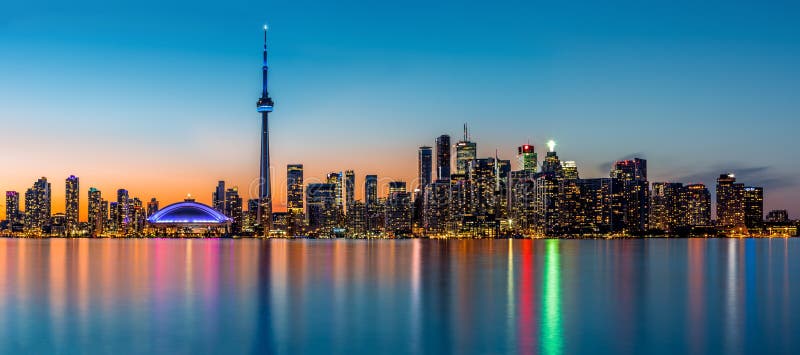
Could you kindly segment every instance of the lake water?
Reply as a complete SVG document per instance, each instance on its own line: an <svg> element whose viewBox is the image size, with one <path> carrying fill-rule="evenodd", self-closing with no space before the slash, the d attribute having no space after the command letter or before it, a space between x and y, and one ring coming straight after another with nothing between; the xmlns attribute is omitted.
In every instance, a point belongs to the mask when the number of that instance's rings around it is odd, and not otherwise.
<svg viewBox="0 0 800 355"><path fill-rule="evenodd" d="M0 239L0 353L112 353L116 354L185 353L404 353L455 354L528 353L559 354L800 353L800 239L512 240L225 240L129 239L125 240L57 239Z"/></svg>

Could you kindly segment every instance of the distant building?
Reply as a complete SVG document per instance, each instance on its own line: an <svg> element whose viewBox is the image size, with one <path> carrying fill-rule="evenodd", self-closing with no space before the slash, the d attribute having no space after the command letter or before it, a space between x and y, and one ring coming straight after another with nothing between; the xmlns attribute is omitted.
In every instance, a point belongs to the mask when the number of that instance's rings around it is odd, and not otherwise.
<svg viewBox="0 0 800 355"><path fill-rule="evenodd" d="M464 128L464 139L456 144L456 173L459 174L466 175L469 163L477 158L477 143L469 141L469 137L467 125L465 123Z"/></svg>
<svg viewBox="0 0 800 355"><path fill-rule="evenodd" d="M386 230L391 233L397 236L407 236L411 234L412 230L412 224L411 197L410 193L406 191L406 183L401 181L394 181L389 183L389 194L386 201Z"/></svg>
<svg viewBox="0 0 800 355"><path fill-rule="evenodd" d="M431 183L432 175L432 148L428 146L419 147L418 154L418 182L417 180L419 190L422 191Z"/></svg>
<svg viewBox="0 0 800 355"><path fill-rule="evenodd" d="M6 191L6 220L13 224L19 222L20 211L19 198L19 193L15 191Z"/></svg>
<svg viewBox="0 0 800 355"><path fill-rule="evenodd" d="M790 222L787 210L772 210L767 214L766 221L772 223L786 223Z"/></svg>
<svg viewBox="0 0 800 355"><path fill-rule="evenodd" d="M107 207L104 208L105 202L102 198L101 191L93 187L91 187L88 192L88 215L89 235L95 237L103 234L105 223L108 217L107 215L103 215L104 212L107 213Z"/></svg>
<svg viewBox="0 0 800 355"><path fill-rule="evenodd" d="M523 171L531 173L536 173L538 165L538 158L537 154L533 145L526 144L518 147L518 159L520 167L520 171Z"/></svg>
<svg viewBox="0 0 800 355"><path fill-rule="evenodd" d="M702 184L692 184L686 186L686 201L687 205L686 218L687 225L693 227L704 227L711 226L711 198L709 190Z"/></svg>
<svg viewBox="0 0 800 355"><path fill-rule="evenodd" d="M649 184L647 180L647 163L645 159L634 158L636 159L618 161L615 163L610 174L612 178L620 180L622 187L624 196L622 201L623 205L625 230L631 233L641 233L648 230L650 200L649 195L650 191Z"/></svg>
<svg viewBox="0 0 800 355"><path fill-rule="evenodd" d="M734 174L724 174L719 176L716 188L717 194L716 198L717 206L717 224L720 228L727 229L737 228L745 226L744 185L736 182Z"/></svg>
<svg viewBox="0 0 800 355"><path fill-rule="evenodd" d="M451 156L450 135L442 135L436 138L436 174L437 180L450 180L451 170Z"/></svg>
<svg viewBox="0 0 800 355"><path fill-rule="evenodd" d="M147 209L147 217L151 216L155 213L159 211L159 201L154 197L148 202Z"/></svg>
<svg viewBox="0 0 800 355"><path fill-rule="evenodd" d="M300 215L303 214L303 202L304 172L302 164L289 164L287 167L287 212Z"/></svg>
<svg viewBox="0 0 800 355"><path fill-rule="evenodd" d="M231 221L230 228L230 232L235 233L241 233L243 224L243 202L238 192L238 187L234 187L226 190L225 195L225 214Z"/></svg>
<svg viewBox="0 0 800 355"><path fill-rule="evenodd" d="M350 207L354 204L355 200L355 174L353 170L348 170L344 172L344 187L345 199L344 214L349 213Z"/></svg>
<svg viewBox="0 0 800 355"><path fill-rule="evenodd" d="M688 208L687 191L681 183L654 182L652 186L650 208L650 228L667 232L673 232L687 225L686 220Z"/></svg>
<svg viewBox="0 0 800 355"><path fill-rule="evenodd" d="M764 192L762 187L748 187L743 188L743 196L744 212L745 224L748 228L755 229L763 227L764 217Z"/></svg>
<svg viewBox="0 0 800 355"><path fill-rule="evenodd" d="M221 213L225 213L226 208L225 205L226 198L225 196L226 192L225 181L219 180L216 188L212 194L212 207L216 210Z"/></svg>
<svg viewBox="0 0 800 355"><path fill-rule="evenodd" d="M25 229L28 233L35 234L41 234L44 228L48 227L50 223L51 213L51 185L44 176L34 183L32 187L27 190L25 194Z"/></svg>
<svg viewBox="0 0 800 355"><path fill-rule="evenodd" d="M318 236L331 236L335 227L337 226L336 185L331 183L319 184L321 183L315 183L307 185L306 192L306 212L309 231L311 235Z"/></svg>
<svg viewBox="0 0 800 355"><path fill-rule="evenodd" d="M76 234L79 229L79 190L79 178L71 174L66 180L65 207L65 228L67 234Z"/></svg>

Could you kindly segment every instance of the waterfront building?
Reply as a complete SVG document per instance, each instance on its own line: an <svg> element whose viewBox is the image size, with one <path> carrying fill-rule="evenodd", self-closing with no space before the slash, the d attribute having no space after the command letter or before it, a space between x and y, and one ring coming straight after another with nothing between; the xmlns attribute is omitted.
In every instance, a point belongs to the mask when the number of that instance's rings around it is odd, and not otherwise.
<svg viewBox="0 0 800 355"><path fill-rule="evenodd" d="M649 228L666 232L673 232L687 225L688 199L688 192L682 183L654 182L652 185L649 222Z"/></svg>
<svg viewBox="0 0 800 355"><path fill-rule="evenodd" d="M182 202L175 203L165 207L146 219L149 227L155 230L157 235L164 236L189 237L200 236L217 236L224 235L232 220L210 206L195 202L192 198L188 198Z"/></svg>
<svg viewBox="0 0 800 355"><path fill-rule="evenodd" d="M743 193L744 215L746 227L750 229L758 229L763 227L764 217L764 192L762 187L755 187L749 186L744 188Z"/></svg>
<svg viewBox="0 0 800 355"><path fill-rule="evenodd" d="M29 234L38 235L42 233L44 228L48 228L51 217L51 185L44 176L35 182L31 188L27 189L25 196L25 229Z"/></svg>
<svg viewBox="0 0 800 355"><path fill-rule="evenodd" d="M717 191L716 201L717 205L717 226L724 229L742 228L745 224L744 187L742 183L736 183L736 179L734 174L721 174L717 180L716 192Z"/></svg>
<svg viewBox="0 0 800 355"><path fill-rule="evenodd" d="M707 227L712 225L711 220L711 198L709 190L702 184L691 184L686 186L686 201L687 205L686 218L687 225L693 227Z"/></svg>
<svg viewBox="0 0 800 355"><path fill-rule="evenodd" d="M423 194L424 198L423 207L423 221L422 228L426 234L440 235L447 232L447 223L449 219L450 201L450 182L447 180L437 180L427 186Z"/></svg>
<svg viewBox="0 0 800 355"><path fill-rule="evenodd" d="M773 210L769 211L766 218L767 222L776 223L786 223L790 222L787 210Z"/></svg>
<svg viewBox="0 0 800 355"><path fill-rule="evenodd" d="M428 146L423 146L418 148L418 190L423 191L432 181L432 148Z"/></svg>
<svg viewBox="0 0 800 355"><path fill-rule="evenodd" d="M650 191L647 179L647 163L645 159L633 158L635 159L618 161L614 164L610 174L612 178L620 180L622 185L624 198L622 200L624 212L624 230L630 233L642 233L648 230L650 200L649 195Z"/></svg>
<svg viewBox="0 0 800 355"><path fill-rule="evenodd" d="M578 185L580 192L580 205L582 218L581 223L581 232L588 234L601 235L614 232L621 231L624 217L623 204L624 197L622 185L620 180L609 178L593 178L591 179L578 179Z"/></svg>
<svg viewBox="0 0 800 355"><path fill-rule="evenodd" d="M65 225L66 233L70 235L78 234L79 228L79 200L79 178L71 174L66 180L65 187Z"/></svg>
<svg viewBox="0 0 800 355"><path fill-rule="evenodd" d="M221 213L225 213L226 208L225 205L226 198L225 197L226 189L225 185L225 181L219 180L216 188L212 194L212 207L216 210Z"/></svg>
<svg viewBox="0 0 800 355"><path fill-rule="evenodd" d="M386 201L386 231L396 236L410 236L412 231L412 223L411 198L410 193L406 191L406 182L394 181L389 183L389 194Z"/></svg>
<svg viewBox="0 0 800 355"><path fill-rule="evenodd" d="M352 206L355 201L355 175L353 170L346 170L344 173L344 181L343 179L344 187L344 201L345 205L343 210L345 214L349 213L350 206Z"/></svg>
<svg viewBox="0 0 800 355"><path fill-rule="evenodd" d="M308 222L309 234L313 236L331 236L335 227L337 227L337 220L336 193L337 185L330 183L315 183L307 185L306 192L306 218Z"/></svg>
<svg viewBox="0 0 800 355"><path fill-rule="evenodd" d="M148 202L147 209L147 217L151 216L159 210L159 201L154 197Z"/></svg>
<svg viewBox="0 0 800 355"><path fill-rule="evenodd" d="M120 210L118 202L110 202L108 209L109 218L107 221L107 228L103 228L105 230L111 231L118 234L120 227L119 223L120 217L119 218Z"/></svg>
<svg viewBox="0 0 800 355"><path fill-rule="evenodd" d="M15 191L6 191L6 220L11 224L19 222L20 211L19 198L19 193Z"/></svg>
<svg viewBox="0 0 800 355"><path fill-rule="evenodd" d="M108 217L107 215L103 215L103 210L107 210L104 206L104 200L103 202L101 191L93 187L91 187L88 192L88 215L89 235L95 237L103 234L105 221Z"/></svg>
<svg viewBox="0 0 800 355"><path fill-rule="evenodd" d="M117 219L116 224L118 234L127 235L129 231L130 224L132 220L129 195L127 190L123 189L118 189L117 194L117 203L116 207L118 210L116 214Z"/></svg>
<svg viewBox="0 0 800 355"><path fill-rule="evenodd" d="M451 156L450 135L442 135L436 138L436 176L437 180L449 180L451 172Z"/></svg>
<svg viewBox="0 0 800 355"><path fill-rule="evenodd" d="M225 195L225 216L230 219L230 232L236 234L241 233L243 224L243 201L238 192L238 187L234 187L226 190Z"/></svg>

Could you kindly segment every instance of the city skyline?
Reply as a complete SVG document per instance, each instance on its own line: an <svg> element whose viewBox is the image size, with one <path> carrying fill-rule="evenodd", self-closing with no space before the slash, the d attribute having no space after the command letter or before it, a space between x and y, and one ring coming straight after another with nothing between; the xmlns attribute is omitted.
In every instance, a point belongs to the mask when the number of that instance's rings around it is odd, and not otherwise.
<svg viewBox="0 0 800 355"><path fill-rule="evenodd" d="M748 183L766 188L765 210L788 209L794 218L800 199L792 163L791 130L780 128L796 117L796 45L789 42L796 30L780 16L744 35L733 28L746 19L762 23L766 14L779 14L779 9L759 9L748 15L744 6L733 5L723 11L717 28L669 11L653 26L599 5L588 6L589 10L604 10L602 21L623 20L613 39L549 21L534 28L512 28L521 17L502 25L496 16L501 9L490 9L480 29L458 21L446 29L411 15L420 28L401 33L393 29L400 19L380 12L374 18L376 34L391 34L380 52L366 49L380 42L351 25L334 26L322 4L298 24L300 8L281 4L268 12L272 30L272 84L281 108L272 118L274 206L277 212L285 209L285 165L303 163L307 185L333 171L356 171L356 196L363 197L363 176L376 173L381 180L414 181L418 146L435 146L434 137L446 132L456 145L460 125L468 121L479 156L514 160L516 147L529 141L542 153L546 140L556 138L563 159L576 161L583 176L606 177L613 161L638 154L651 162L650 181L678 181L712 186L718 174L731 171ZM239 187L249 198L258 173L253 167L258 151L258 122L252 111L252 98L257 92L258 30L265 19L250 15L224 33L199 21L185 28L155 15L156 29L141 28L131 23L108 23L83 6L85 24L43 20L54 13L20 4L15 19L0 18L0 43L9 49L10 57L0 60L7 83L0 90L9 103L0 108L10 147L1 156L12 168L5 170L1 189L22 192L40 175L57 184L52 189L53 213L65 212L63 179L71 175L80 177L80 220L85 221L89 186L108 193L123 187L145 201L154 196L164 203L180 201L189 192L204 204L211 201L209 190L218 179ZM536 10L563 16L568 7L535 5ZM445 48L433 48L424 31L437 33ZM139 16L111 7L111 18L122 19ZM467 5L464 18L475 19L479 9ZM179 21L189 21L212 16L201 11ZM333 51L324 42L337 37L341 46ZM716 9L713 3L697 7L697 14ZM694 39L689 29L705 28L704 35ZM675 39L686 39L679 49L668 47ZM338 15L362 18L373 15L358 12ZM677 25L670 32L655 26L667 24ZM591 60L601 61L597 69L585 64ZM659 46L682 50L678 56ZM444 4L438 11L450 11L453 4ZM758 46L747 40L749 35L760 40ZM42 96L52 105L38 106ZM151 83L165 73L167 80ZM308 66L311 58L319 68Z"/></svg>

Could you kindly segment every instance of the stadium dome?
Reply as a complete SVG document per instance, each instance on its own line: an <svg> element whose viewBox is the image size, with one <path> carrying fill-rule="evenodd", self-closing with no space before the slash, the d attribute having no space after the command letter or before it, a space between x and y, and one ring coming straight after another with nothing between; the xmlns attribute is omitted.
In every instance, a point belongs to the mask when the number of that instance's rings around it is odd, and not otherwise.
<svg viewBox="0 0 800 355"><path fill-rule="evenodd" d="M184 201L167 206L155 213L147 219L150 224L155 225L168 225L175 226L179 225L194 226L200 225L203 226L217 226L229 224L231 219L210 207L206 205L192 201Z"/></svg>

